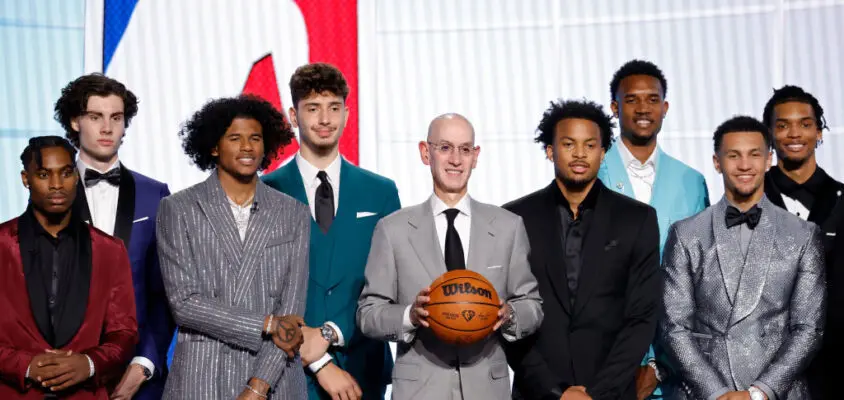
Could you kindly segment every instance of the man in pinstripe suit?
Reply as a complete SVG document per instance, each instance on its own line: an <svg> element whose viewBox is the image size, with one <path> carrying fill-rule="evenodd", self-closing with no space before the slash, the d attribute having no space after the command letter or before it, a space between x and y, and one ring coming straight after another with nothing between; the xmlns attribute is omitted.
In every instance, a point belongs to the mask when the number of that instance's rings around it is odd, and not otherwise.
<svg viewBox="0 0 844 400"><path fill-rule="evenodd" d="M282 399L299 400L306 397L306 382L298 350L302 342L301 328L308 278L310 212L307 206L267 186L258 179L257 170L269 166L269 156L291 140L293 133L281 114L265 101L253 97L244 96L210 101L181 130L185 150L199 168L213 171L207 180L173 195L162 202L158 215L157 234L162 271L169 302L179 329L171 370L164 392L164 399Z"/></svg>

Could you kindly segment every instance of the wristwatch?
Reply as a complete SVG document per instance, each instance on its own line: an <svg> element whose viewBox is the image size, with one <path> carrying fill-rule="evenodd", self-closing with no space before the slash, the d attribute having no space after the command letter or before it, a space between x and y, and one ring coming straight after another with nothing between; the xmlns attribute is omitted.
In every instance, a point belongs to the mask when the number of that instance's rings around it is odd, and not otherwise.
<svg viewBox="0 0 844 400"><path fill-rule="evenodd" d="M751 400L766 400L766 396L764 392L760 389L754 386L749 386L748 391L750 395Z"/></svg>
<svg viewBox="0 0 844 400"><path fill-rule="evenodd" d="M336 343L337 342L336 333L335 333L333 328L332 328L327 324L323 324L320 331L322 336L328 343L332 345Z"/></svg>
<svg viewBox="0 0 844 400"><path fill-rule="evenodd" d="M656 359L649 359L647 363L647 365L653 369L654 370L657 381L661 383L663 381L664 377L658 365L655 360Z"/></svg>
<svg viewBox="0 0 844 400"><path fill-rule="evenodd" d="M144 375L145 379L145 380L149 380L152 376L152 370L151 372L149 368L140 364L133 364L141 367L143 375Z"/></svg>

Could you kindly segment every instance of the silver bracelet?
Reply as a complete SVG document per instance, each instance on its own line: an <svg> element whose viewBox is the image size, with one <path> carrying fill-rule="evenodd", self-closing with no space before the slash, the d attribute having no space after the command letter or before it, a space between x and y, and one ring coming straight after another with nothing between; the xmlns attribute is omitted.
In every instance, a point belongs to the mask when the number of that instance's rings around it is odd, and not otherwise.
<svg viewBox="0 0 844 400"><path fill-rule="evenodd" d="M251 385L247 384L244 386L250 391L262 398L266 400L268 396L264 394L262 394L253 388Z"/></svg>
<svg viewBox="0 0 844 400"><path fill-rule="evenodd" d="M267 334L271 334L270 330L272 326L273 320L274 317L271 315L266 325L265 324L264 332Z"/></svg>

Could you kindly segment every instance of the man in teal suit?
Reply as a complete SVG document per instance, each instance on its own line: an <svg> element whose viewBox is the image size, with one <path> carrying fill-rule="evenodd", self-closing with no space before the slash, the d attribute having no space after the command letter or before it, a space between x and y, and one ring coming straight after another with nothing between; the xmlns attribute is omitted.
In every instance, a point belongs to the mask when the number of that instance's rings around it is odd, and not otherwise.
<svg viewBox="0 0 844 400"><path fill-rule="evenodd" d="M662 151L657 145L657 137L669 106L665 98L667 83L662 71L654 64L646 61L632 60L623 65L614 75L610 85L612 111L620 123L621 144L613 147L607 152L599 172L599 179L609 188L656 208L660 234L660 255L664 246L668 230L673 223L696 214L709 206L707 186L702 174ZM659 382L668 378L668 369L664 367L663 358L655 356L652 345L643 361L636 378L638 399L662 399L661 392L658 386Z"/></svg>
<svg viewBox="0 0 844 400"><path fill-rule="evenodd" d="M341 72L331 64L306 64L296 70L290 81L293 106L289 111L292 125L298 128L300 149L294 160L263 178L264 182L310 206L313 217L310 241L310 274L303 331L305 340L300 353L308 376L310 400L338 398L347 399L383 399L387 385L391 382L393 359L387 343L365 338L355 324L357 301L364 284L364 272L374 227L381 218L399 209L400 203L395 182L355 166L343 159L339 153L339 141L346 123L349 110L345 102L350 90Z"/></svg>

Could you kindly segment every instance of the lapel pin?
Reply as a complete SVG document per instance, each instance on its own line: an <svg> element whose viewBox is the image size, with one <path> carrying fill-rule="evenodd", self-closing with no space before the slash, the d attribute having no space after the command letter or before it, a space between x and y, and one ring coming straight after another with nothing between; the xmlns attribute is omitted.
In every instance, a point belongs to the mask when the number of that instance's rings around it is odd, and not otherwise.
<svg viewBox="0 0 844 400"><path fill-rule="evenodd" d="M617 189L619 190L623 190L624 185L623 182L618 182L616 185Z"/></svg>

